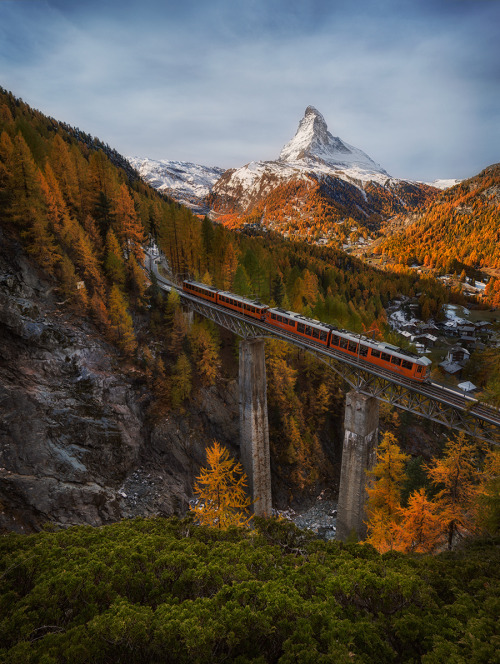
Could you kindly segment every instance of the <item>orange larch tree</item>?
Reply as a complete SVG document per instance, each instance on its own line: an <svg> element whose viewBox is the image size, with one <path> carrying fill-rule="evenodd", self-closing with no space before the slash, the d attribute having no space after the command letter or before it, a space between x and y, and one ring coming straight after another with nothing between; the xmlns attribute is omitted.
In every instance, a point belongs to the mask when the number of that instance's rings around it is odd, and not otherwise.
<svg viewBox="0 0 500 664"><path fill-rule="evenodd" d="M477 463L478 450L477 446L467 441L465 434L461 432L456 439L448 439L443 458L435 460L428 469L429 477L438 490L435 500L439 508L444 529L447 534L447 545L450 550L456 538L474 529L476 500L480 478L480 473Z"/></svg>
<svg viewBox="0 0 500 664"><path fill-rule="evenodd" d="M231 458L227 449L223 447L216 440L206 451L208 468L202 468L194 486L194 492L200 501L190 508L195 514L197 521L201 524L225 530L230 526L247 527L252 517L248 512L252 501L246 492L248 483L247 478L240 463Z"/></svg>
<svg viewBox="0 0 500 664"><path fill-rule="evenodd" d="M368 517L368 536L366 541L382 552L398 548L398 529L401 516L401 494L405 476L405 466L409 456L401 451L393 434L386 432L377 450L377 461L372 470L368 472L368 476L374 479L373 485L367 487L368 499L366 509Z"/></svg>
<svg viewBox="0 0 500 664"><path fill-rule="evenodd" d="M424 487L411 493L407 508L402 508L400 512L400 520L397 531L397 549L405 552L432 553L443 543L443 527L438 505L427 498Z"/></svg>

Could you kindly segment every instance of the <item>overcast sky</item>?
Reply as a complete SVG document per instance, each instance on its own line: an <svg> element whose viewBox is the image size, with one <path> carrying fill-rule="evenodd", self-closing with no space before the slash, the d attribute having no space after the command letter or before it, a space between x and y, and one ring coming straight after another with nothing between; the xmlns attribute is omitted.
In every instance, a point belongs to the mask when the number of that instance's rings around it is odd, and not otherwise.
<svg viewBox="0 0 500 664"><path fill-rule="evenodd" d="M252 160L276 159L283 145L292 138L307 105L314 105L325 117L330 132L366 152L392 175L426 181L437 178L470 177L488 165L500 161L500 0L215 0L0 0L0 85L43 112L100 138L123 154L189 161L226 168L242 166Z"/></svg>

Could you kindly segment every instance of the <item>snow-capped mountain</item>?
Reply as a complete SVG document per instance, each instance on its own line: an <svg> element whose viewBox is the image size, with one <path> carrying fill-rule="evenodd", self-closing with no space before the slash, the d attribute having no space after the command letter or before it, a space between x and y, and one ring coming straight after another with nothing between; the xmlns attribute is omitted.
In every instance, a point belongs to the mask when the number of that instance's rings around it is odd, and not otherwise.
<svg viewBox="0 0 500 664"><path fill-rule="evenodd" d="M399 213L410 211L433 198L438 191L428 185L392 177L363 151L332 135L322 114L312 106L308 106L293 139L285 145L276 161L252 162L238 169L230 169L216 182L208 199L213 217L223 219L225 215L256 216L260 211L271 227L276 228L275 217L282 214L284 200L289 201L293 189L296 199L286 214L288 222L295 216L303 218L307 211L308 218L314 220L320 214L326 219L334 221L350 217L364 224L377 226L383 218ZM277 199L280 205L274 205Z"/></svg>
<svg viewBox="0 0 500 664"><path fill-rule="evenodd" d="M387 173L381 166L377 164L363 151L344 142L338 137L334 137L329 131L323 115L312 106L308 106L293 139L284 146L279 157L279 161L287 163L294 162L306 163L311 166L319 164L324 164L336 170L344 170L353 168L372 174L376 173L388 177Z"/></svg>
<svg viewBox="0 0 500 664"><path fill-rule="evenodd" d="M438 189L443 190L450 188L460 183L463 180L457 179L438 179L431 182L427 182L425 183Z"/></svg>
<svg viewBox="0 0 500 664"><path fill-rule="evenodd" d="M354 220L363 226L378 227L380 222L397 214L405 214L431 202L438 192L437 187L445 188L444 181L434 185L391 177L386 170L360 149L331 134L323 115L312 106L308 106L294 136L282 149L275 161L254 161L237 169L210 168L187 162L156 160L136 157L128 159L148 183L197 212L208 213L213 219L237 225L256 220L275 230L288 233L293 228L299 229L294 234L321 230L322 235L334 223L344 220Z"/></svg>
<svg viewBox="0 0 500 664"><path fill-rule="evenodd" d="M208 167L188 162L165 160L155 160L137 157L128 157L129 162L139 173L144 180L160 191L170 196L175 200L197 211L207 211L203 202L210 192L214 184L224 174L224 169L216 167Z"/></svg>

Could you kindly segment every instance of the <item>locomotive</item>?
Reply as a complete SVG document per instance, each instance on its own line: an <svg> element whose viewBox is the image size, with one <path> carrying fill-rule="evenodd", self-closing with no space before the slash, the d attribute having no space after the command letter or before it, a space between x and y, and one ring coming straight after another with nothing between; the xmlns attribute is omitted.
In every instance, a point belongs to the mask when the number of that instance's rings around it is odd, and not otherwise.
<svg viewBox="0 0 500 664"><path fill-rule="evenodd" d="M384 342L379 342L364 336L350 332L278 307L272 308L257 301L190 280L184 280L183 289L186 293L206 300L294 335L305 338L351 357L361 359L366 362L405 377L422 382L430 377L431 361L427 358Z"/></svg>

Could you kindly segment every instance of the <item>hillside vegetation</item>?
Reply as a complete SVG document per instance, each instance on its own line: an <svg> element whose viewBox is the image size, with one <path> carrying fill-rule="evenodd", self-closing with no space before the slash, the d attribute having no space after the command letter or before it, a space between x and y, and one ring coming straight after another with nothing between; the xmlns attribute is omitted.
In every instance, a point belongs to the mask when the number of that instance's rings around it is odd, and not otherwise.
<svg viewBox="0 0 500 664"><path fill-rule="evenodd" d="M474 544L466 550L435 556L379 555L371 546L321 542L283 522L259 521L254 531L220 530L194 526L189 520L138 519L101 528L75 527L63 532L45 532L30 536L7 535L0 538L0 604L3 610L0 625L0 661L6 664L55 663L88 664L164 664L233 662L326 663L340 662L441 664L445 661L474 664L498 661L499 546Z"/></svg>
<svg viewBox="0 0 500 664"><path fill-rule="evenodd" d="M477 175L445 191L421 215L402 232L388 238L377 248L377 252L385 254L401 265L409 265L416 263L449 273L482 269L500 269L500 163L487 168ZM491 279L486 294L493 305L500 306L500 280Z"/></svg>
<svg viewBox="0 0 500 664"><path fill-rule="evenodd" d="M246 205L242 207L241 198L249 195L241 188L224 190L224 180L230 178L231 170L219 180L216 188L208 198L208 204L219 222L230 228L239 228L246 224L258 223L285 236L307 242L325 238L334 246L341 246L349 237L354 227L362 234L379 229L382 221L389 217L421 209L432 202L436 196L437 190L427 185L404 182L396 182L383 186L375 182L368 182L363 189L341 178L330 176L319 176L312 172L305 177L298 177L282 181L270 175L265 178L254 195L250 197Z"/></svg>

